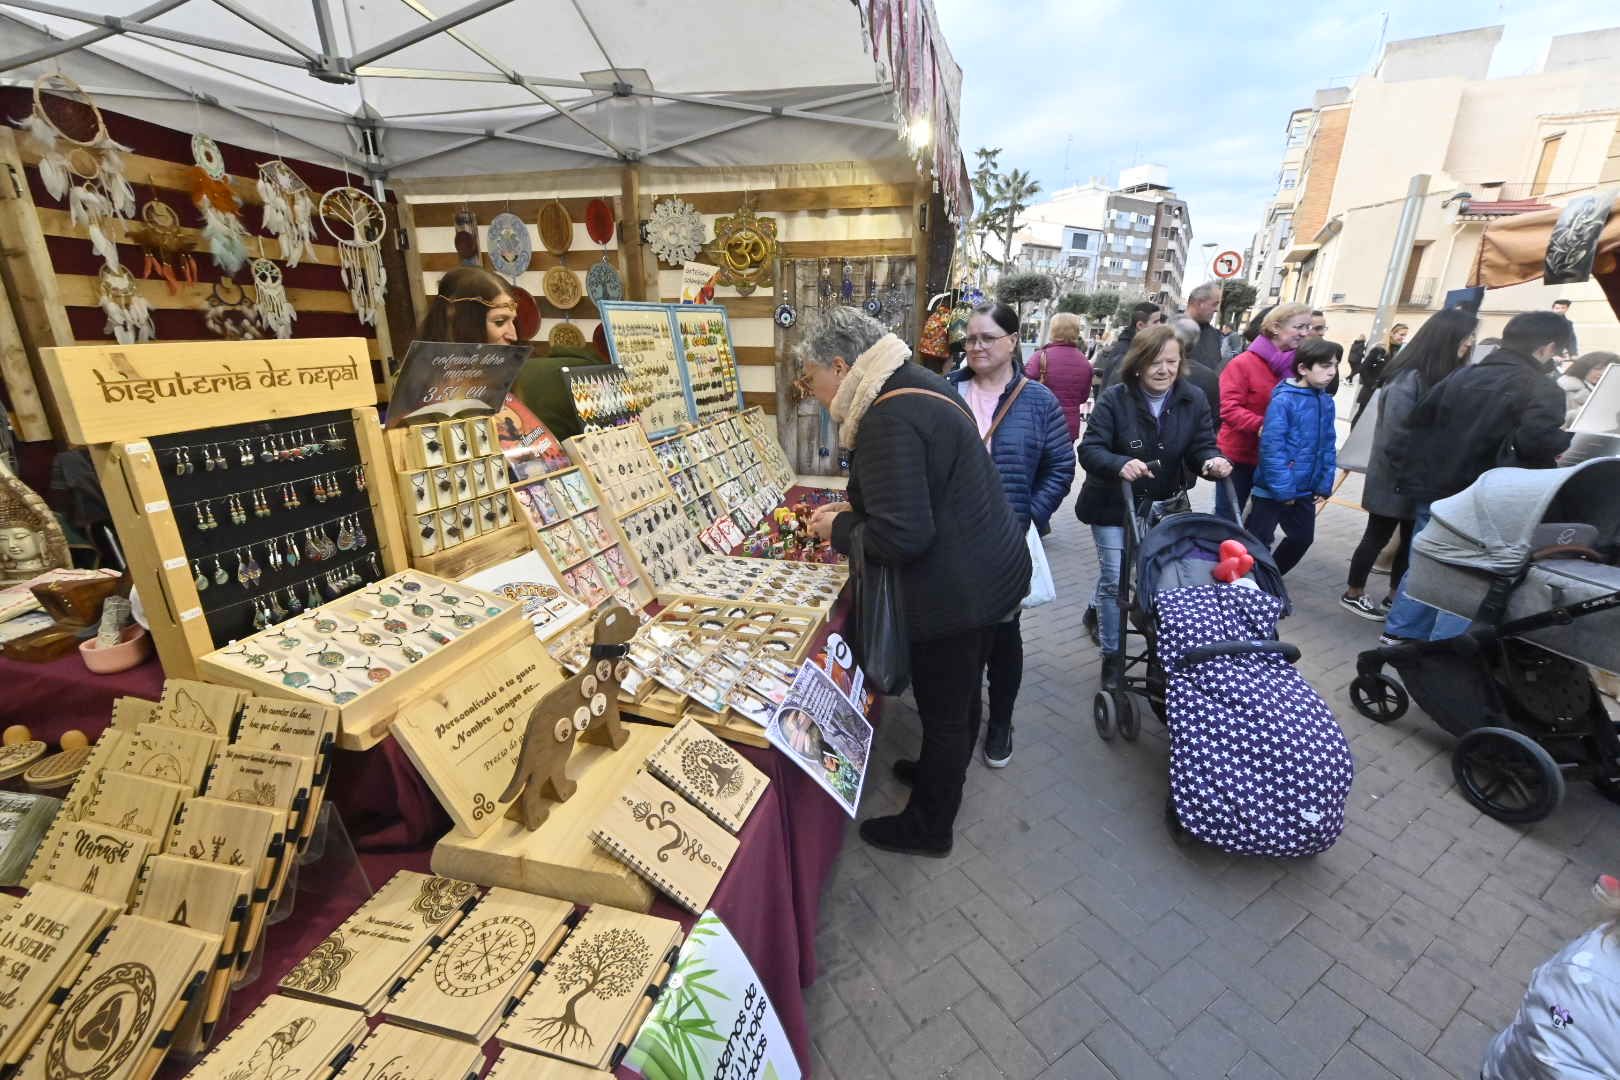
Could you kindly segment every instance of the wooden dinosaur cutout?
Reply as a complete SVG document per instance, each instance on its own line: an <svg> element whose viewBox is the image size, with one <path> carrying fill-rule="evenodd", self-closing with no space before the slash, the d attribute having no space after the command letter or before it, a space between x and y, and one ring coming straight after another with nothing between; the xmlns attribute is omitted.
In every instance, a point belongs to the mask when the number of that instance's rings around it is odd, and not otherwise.
<svg viewBox="0 0 1620 1080"><path fill-rule="evenodd" d="M503 801L516 798L507 814L530 831L540 828L549 814L549 801L564 802L574 794L577 785L565 772L576 739L618 750L628 739L620 721L618 691L627 666L622 650L635 634L639 621L621 605L612 605L596 619L593 636L593 656L587 667L546 694L530 712L512 780L500 797ZM604 650L612 655L597 655Z"/></svg>

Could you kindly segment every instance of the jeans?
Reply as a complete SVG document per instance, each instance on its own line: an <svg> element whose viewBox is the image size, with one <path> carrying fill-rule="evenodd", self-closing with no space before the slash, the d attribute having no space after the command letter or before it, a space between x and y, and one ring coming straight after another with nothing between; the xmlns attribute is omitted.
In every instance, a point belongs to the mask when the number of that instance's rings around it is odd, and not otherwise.
<svg viewBox="0 0 1620 1080"><path fill-rule="evenodd" d="M1245 525L1246 529L1270 549L1278 524L1284 529L1284 538L1272 551L1280 573L1286 575L1303 557L1314 539L1315 515L1314 499L1310 496L1301 496L1287 503L1254 495Z"/></svg>
<svg viewBox="0 0 1620 1080"><path fill-rule="evenodd" d="M1438 640L1458 636L1467 630L1471 620L1452 613L1443 611L1407 597L1405 589L1407 576L1403 574L1385 623L1385 633L1390 636L1412 640ZM1430 518L1429 504L1420 504L1416 509L1413 525L1414 535L1422 530Z"/></svg>
<svg viewBox="0 0 1620 1080"><path fill-rule="evenodd" d="M1121 646L1121 623L1118 602L1118 594L1125 541L1125 531L1123 526L1094 525L1091 529L1098 556L1099 575L1095 592L1101 648L1106 653L1118 653Z"/></svg>
<svg viewBox="0 0 1620 1080"><path fill-rule="evenodd" d="M1256 466L1233 462L1230 480L1238 503L1234 508L1227 496L1227 484L1217 483L1215 513L1235 523L1241 522L1243 509L1248 502L1253 485Z"/></svg>
<svg viewBox="0 0 1620 1080"><path fill-rule="evenodd" d="M914 818L928 839L942 842L952 839L954 821L960 806L965 776L978 737L983 673L997 629L994 625L924 642L914 642L911 648L912 688L922 728L922 745L906 815Z"/></svg>
<svg viewBox="0 0 1620 1080"><path fill-rule="evenodd" d="M1408 562L1414 524L1412 520L1387 517L1369 512L1367 522L1361 539L1352 555L1347 580L1348 587L1364 590L1371 570L1379 554L1398 529L1400 533L1400 543L1391 567L1391 581L1398 583L1403 579Z"/></svg>
<svg viewBox="0 0 1620 1080"><path fill-rule="evenodd" d="M1016 698L1020 688L1023 671L1023 646L1021 634L1021 612L1011 619L992 628L993 637L987 665L988 673L989 729L993 731L1010 727ZM976 715L973 723L976 730L978 724Z"/></svg>

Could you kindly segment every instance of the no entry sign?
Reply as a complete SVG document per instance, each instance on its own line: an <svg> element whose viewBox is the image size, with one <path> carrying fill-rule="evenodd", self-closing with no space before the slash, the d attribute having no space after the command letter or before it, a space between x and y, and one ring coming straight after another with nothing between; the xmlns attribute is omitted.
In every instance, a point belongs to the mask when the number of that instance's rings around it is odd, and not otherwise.
<svg viewBox="0 0 1620 1080"><path fill-rule="evenodd" d="M1221 253L1214 258L1212 265L1213 272L1217 278L1225 279L1231 278L1239 273L1243 265L1242 255L1235 251L1228 250Z"/></svg>

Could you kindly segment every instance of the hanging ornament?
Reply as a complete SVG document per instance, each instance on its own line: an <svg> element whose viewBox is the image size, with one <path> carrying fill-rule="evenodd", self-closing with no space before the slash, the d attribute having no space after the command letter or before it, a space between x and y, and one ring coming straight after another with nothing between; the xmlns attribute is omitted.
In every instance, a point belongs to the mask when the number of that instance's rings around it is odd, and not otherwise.
<svg viewBox="0 0 1620 1080"><path fill-rule="evenodd" d="M194 285L197 281L197 266L190 252L194 245L181 226L178 214L169 205L154 198L142 205L140 213L141 223L131 231L131 238L140 245L144 254L142 278L150 278L154 271L164 279L171 295L179 295L181 282Z"/></svg>
<svg viewBox="0 0 1620 1080"><path fill-rule="evenodd" d="M578 349L584 347L586 340L581 330L571 322L564 321L554 325L548 336L548 344L553 349Z"/></svg>
<svg viewBox="0 0 1620 1080"><path fill-rule="evenodd" d="M136 281L127 267L104 265L99 273L98 290L101 306L108 319L106 329L121 344L127 345L153 340L155 333L151 308L145 299L139 295Z"/></svg>
<svg viewBox="0 0 1620 1080"><path fill-rule="evenodd" d="M247 262L246 233L239 216L240 204L226 175L224 160L217 143L206 135L196 134L190 139L195 166L191 172L193 201L204 216L203 237L217 267L226 274L233 275Z"/></svg>
<svg viewBox="0 0 1620 1080"><path fill-rule="evenodd" d="M102 115L90 95L71 79L59 74L43 74L35 80L31 115L15 123L25 132L25 140L40 154L39 173L47 191L56 200L67 199L72 223L86 229L93 248L108 267L117 268L121 265L116 249L117 233L112 227L119 218L133 218L136 208L135 195L125 175L123 155L130 149L110 139Z"/></svg>
<svg viewBox="0 0 1620 1080"><path fill-rule="evenodd" d="M604 257L586 273L586 295L599 307L605 301L617 301L623 299L623 291L622 280L616 268Z"/></svg>
<svg viewBox="0 0 1620 1080"><path fill-rule="evenodd" d="M784 329L789 329L797 323L798 313L796 308L791 302L784 302L775 309L774 322Z"/></svg>
<svg viewBox="0 0 1620 1080"><path fill-rule="evenodd" d="M279 338L288 338L292 336L292 323L297 319L297 313L286 294L281 270L272 260L260 257L252 260L250 265L256 296L256 312L265 327Z"/></svg>
<svg viewBox="0 0 1620 1080"><path fill-rule="evenodd" d="M574 272L564 267L559 266L548 269L542 279L542 291L547 301L557 308L566 311L576 306L582 297L583 293L579 279Z"/></svg>
<svg viewBox="0 0 1620 1080"><path fill-rule="evenodd" d="M227 340L255 340L264 337L264 326L255 307L249 303L244 289L231 278L223 278L215 282L205 303L205 325L210 332Z"/></svg>
<svg viewBox="0 0 1620 1080"><path fill-rule="evenodd" d="M532 257L532 243L527 225L518 216L507 211L496 215L491 221L488 231L489 260L493 270L514 283L520 275L529 269Z"/></svg>
<svg viewBox="0 0 1620 1080"><path fill-rule="evenodd" d="M297 267L305 255L316 262L313 190L280 158L260 165L257 187L263 206L263 228L277 238L281 248L282 257L288 267Z"/></svg>
<svg viewBox="0 0 1620 1080"><path fill-rule="evenodd" d="M704 240L704 229L701 217L693 206L681 199L672 197L663 200L655 205L646 227L648 243L659 261L668 264L679 265L693 259L702 248Z"/></svg>
<svg viewBox="0 0 1620 1080"><path fill-rule="evenodd" d="M571 248L573 236L573 222L571 216L562 202L555 198L540 207L537 222L537 229L543 246L550 254L560 257L566 254Z"/></svg>
<svg viewBox="0 0 1620 1080"><path fill-rule="evenodd" d="M357 188L346 186L327 191L320 201L319 212L323 225L338 244L343 278L360 321L368 326L375 323L378 312L384 304L387 280L380 256L381 241L386 229L386 219L381 207L371 196Z"/></svg>
<svg viewBox="0 0 1620 1080"><path fill-rule="evenodd" d="M592 241L604 247L613 238L615 222L614 212L610 203L604 198L594 198L587 204L585 217L587 233Z"/></svg>
<svg viewBox="0 0 1620 1080"><path fill-rule="evenodd" d="M720 268L717 283L734 287L740 295L747 296L770 278L777 247L777 226L774 218L756 216L754 209L745 203L734 215L719 217L715 224L714 248ZM844 298L847 302L853 287L849 282ZM844 279L848 282L847 266Z"/></svg>
<svg viewBox="0 0 1620 1080"><path fill-rule="evenodd" d="M454 216L454 246L462 266L480 266L477 218L465 204Z"/></svg>
<svg viewBox="0 0 1620 1080"><path fill-rule="evenodd" d="M516 305L515 324L519 341L529 341L534 339L538 333L542 320L538 306L533 295L520 285L509 284L506 289Z"/></svg>

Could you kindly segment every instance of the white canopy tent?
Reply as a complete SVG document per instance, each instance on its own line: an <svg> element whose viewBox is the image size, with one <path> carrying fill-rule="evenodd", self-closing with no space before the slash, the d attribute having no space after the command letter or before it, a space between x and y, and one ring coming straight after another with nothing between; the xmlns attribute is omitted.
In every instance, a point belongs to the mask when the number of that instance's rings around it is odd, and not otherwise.
<svg viewBox="0 0 1620 1080"><path fill-rule="evenodd" d="M385 180L583 168L620 161L675 166L776 164L910 155L929 164L953 209L966 206L965 178L956 139L960 78L928 0L769 0L753 3L689 0L660 9L642 0L235 0L113 0L73 6L34 0L0 0L0 85L29 85L45 71L67 74L110 108L182 130L350 169L378 184Z"/></svg>

